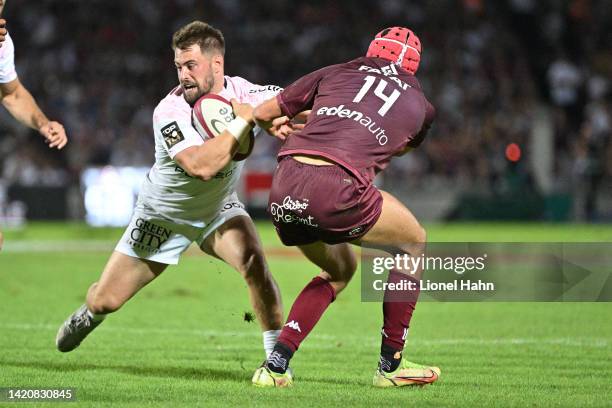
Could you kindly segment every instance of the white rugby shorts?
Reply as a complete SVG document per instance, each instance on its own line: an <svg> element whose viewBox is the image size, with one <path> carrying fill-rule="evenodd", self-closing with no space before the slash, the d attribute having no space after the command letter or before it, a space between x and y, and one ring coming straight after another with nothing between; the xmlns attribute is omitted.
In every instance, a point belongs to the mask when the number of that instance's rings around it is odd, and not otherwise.
<svg viewBox="0 0 612 408"><path fill-rule="evenodd" d="M138 202L131 220L123 235L114 249L119 252L129 256L161 263L176 265L182 253L195 241L200 247L202 242L213 232L227 221L237 216L249 216L242 204L235 193L228 196L224 201L221 209L217 216L203 227L198 227L174 222L161 217L145 204Z"/></svg>

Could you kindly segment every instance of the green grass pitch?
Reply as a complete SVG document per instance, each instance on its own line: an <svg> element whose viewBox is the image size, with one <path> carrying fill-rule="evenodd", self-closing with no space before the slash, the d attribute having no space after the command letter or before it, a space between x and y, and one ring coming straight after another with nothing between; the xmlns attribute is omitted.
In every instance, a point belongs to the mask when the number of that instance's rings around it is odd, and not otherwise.
<svg viewBox="0 0 612 408"><path fill-rule="evenodd" d="M612 303L422 303L417 306L405 354L412 360L442 367L441 380L430 387L377 390L370 385L377 362L381 321L381 304L360 302L359 276L330 308L292 361L297 383L292 390L258 389L249 385L252 372L264 359L258 322L247 323L242 316L250 310L245 287L239 275L221 263L191 252L101 325L76 351L63 355L54 349L54 336L63 319L81 304L88 285L96 280L121 229L92 229L76 224L35 224L21 231L6 231L5 251L0 252L0 387L75 387L78 402L73 406L344 406L434 406L438 407L505 406L612 406ZM612 226L521 224L454 224L428 226L430 241L612 241ZM281 288L287 311L302 286L318 271L293 252L283 251L269 224L259 223L273 272Z"/></svg>

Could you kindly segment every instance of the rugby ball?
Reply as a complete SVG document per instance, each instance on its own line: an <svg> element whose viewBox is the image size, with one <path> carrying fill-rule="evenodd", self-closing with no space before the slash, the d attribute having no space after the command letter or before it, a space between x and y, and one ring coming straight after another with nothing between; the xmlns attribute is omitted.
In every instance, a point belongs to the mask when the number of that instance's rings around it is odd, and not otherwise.
<svg viewBox="0 0 612 408"><path fill-rule="evenodd" d="M192 108L192 122L195 128L204 139L213 138L220 134L235 117L231 103L221 96L214 94L206 94L199 98ZM254 144L255 137L252 129L247 137L243 138L242 142L233 156L232 160L237 161L241 161L247 158L251 154Z"/></svg>

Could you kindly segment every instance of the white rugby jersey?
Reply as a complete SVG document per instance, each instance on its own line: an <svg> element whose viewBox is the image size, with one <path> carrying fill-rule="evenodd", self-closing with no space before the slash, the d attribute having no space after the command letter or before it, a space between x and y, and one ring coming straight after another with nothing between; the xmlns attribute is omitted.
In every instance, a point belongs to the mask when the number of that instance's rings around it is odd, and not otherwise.
<svg viewBox="0 0 612 408"><path fill-rule="evenodd" d="M184 98L181 86L174 88L157 106L153 115L153 126L155 141L155 163L144 180L139 199L161 216L176 222L200 227L204 227L219 213L222 200L234 191L237 182L245 161L237 162L232 161L211 180L205 181L189 176L173 159L177 153L189 147L203 144L207 140L196 131L191 122L191 108ZM262 86L253 84L243 78L225 76L225 85L219 95L229 100L234 98L243 103L248 103L255 106L277 94L282 89L272 85ZM254 130L256 138L262 129L257 126Z"/></svg>
<svg viewBox="0 0 612 408"><path fill-rule="evenodd" d="M8 32L6 36L4 42L0 48L0 83L7 83L12 81L16 79L17 75L14 62L14 45L11 38Z"/></svg>

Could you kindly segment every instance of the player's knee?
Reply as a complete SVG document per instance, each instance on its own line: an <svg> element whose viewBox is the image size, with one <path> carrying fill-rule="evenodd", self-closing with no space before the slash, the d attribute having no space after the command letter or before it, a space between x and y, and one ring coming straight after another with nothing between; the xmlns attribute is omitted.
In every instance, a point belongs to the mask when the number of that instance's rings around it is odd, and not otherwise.
<svg viewBox="0 0 612 408"><path fill-rule="evenodd" d="M357 260L354 254L351 253L349 256L344 256L341 260L337 265L337 269L335 274L336 280L344 282L345 286L350 280L354 274L357 268Z"/></svg>
<svg viewBox="0 0 612 408"><path fill-rule="evenodd" d="M419 243L423 243L423 244L427 242L427 233L424 227L423 227L419 224L417 228L416 234L415 238L416 238L415 242Z"/></svg>
<svg viewBox="0 0 612 408"><path fill-rule="evenodd" d="M97 290L88 300L88 308L92 313L97 314L105 314L112 313L120 309L124 302L118 297L112 294L103 291Z"/></svg>
<svg viewBox="0 0 612 408"><path fill-rule="evenodd" d="M402 254L406 254L412 256L418 256L424 253L426 247L427 235L426 231L421 225L417 225L416 227L412 229L406 237L404 242L397 244L394 246L390 247L389 252L393 255Z"/></svg>

